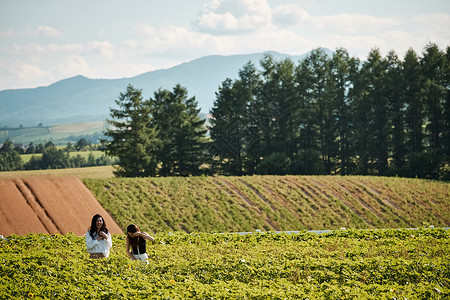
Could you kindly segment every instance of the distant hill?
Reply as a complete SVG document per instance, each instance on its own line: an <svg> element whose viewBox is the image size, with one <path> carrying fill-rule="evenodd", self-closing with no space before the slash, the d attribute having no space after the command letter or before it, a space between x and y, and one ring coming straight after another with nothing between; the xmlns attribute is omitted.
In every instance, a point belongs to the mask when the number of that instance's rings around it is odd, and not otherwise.
<svg viewBox="0 0 450 300"><path fill-rule="evenodd" d="M148 99L159 88L171 89L178 83L187 88L190 96L195 96L203 113L208 113L215 99L215 93L226 78L234 79L238 77L238 72L247 62L251 61L259 67L259 61L265 53L270 53L277 61L288 57L296 63L308 55L308 53L297 56L292 56L275 52L264 52L255 54L224 56L215 55L203 57L171 68L148 72L131 78L113 79L91 79L81 76L77 76L59 81L48 86L35 88L25 89L6 90L0 91L0 127L36 126L40 124L48 126L57 124L102 121L109 116L109 108L115 106L114 100L118 98L120 92L124 92L128 83L143 90L144 99Z"/></svg>

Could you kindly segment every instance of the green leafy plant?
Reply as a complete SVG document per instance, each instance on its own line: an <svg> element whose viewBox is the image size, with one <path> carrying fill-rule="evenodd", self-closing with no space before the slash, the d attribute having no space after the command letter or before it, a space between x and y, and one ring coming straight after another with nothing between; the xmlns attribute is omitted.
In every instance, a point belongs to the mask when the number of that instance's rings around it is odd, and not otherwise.
<svg viewBox="0 0 450 300"><path fill-rule="evenodd" d="M109 259L90 260L85 251L84 238L69 234L64 236L56 235L30 234L26 236L10 236L0 240L0 299L34 298L121 299L206 299L234 299L238 298L257 299L263 298L286 299L322 298L333 299L381 299L392 298L425 299L429 298L444 299L450 297L450 251L448 246L449 232L441 229L429 229L405 230L340 230L319 234L302 231L296 234L268 232L245 234L194 233L188 234L180 232L155 234L155 243L148 244L149 264L129 260L125 254L125 236L119 235L113 236L113 247Z"/></svg>

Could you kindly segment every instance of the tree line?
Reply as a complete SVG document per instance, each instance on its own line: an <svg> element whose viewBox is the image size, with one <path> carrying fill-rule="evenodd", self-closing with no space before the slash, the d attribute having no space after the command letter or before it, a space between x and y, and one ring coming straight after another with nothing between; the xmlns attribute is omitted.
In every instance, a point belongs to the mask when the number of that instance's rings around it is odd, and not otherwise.
<svg viewBox="0 0 450 300"><path fill-rule="evenodd" d="M36 170L72 168L98 166L111 165L116 162L114 158L110 158L105 155L96 158L91 151L87 158L79 154L71 156L68 153L82 151L95 150L97 146L92 146L86 139L82 138L74 146L69 142L66 147L58 149L51 141L44 144L40 143L35 146L31 141L25 149L15 145L11 140L7 140L0 148L0 171ZM19 154L37 154L32 156L25 164Z"/></svg>
<svg viewBox="0 0 450 300"><path fill-rule="evenodd" d="M444 52L435 44L427 44L420 57L413 49L409 49L401 60L393 50L384 57L377 48L372 49L364 61L352 56L341 47L329 56L321 49L316 49L306 58L296 63L289 59L276 61L268 54L260 60L258 69L251 61L241 68L236 79L226 78L218 88L208 125L200 118L195 97L188 98L186 88L176 84L172 91L160 89L148 100L142 99L142 91L131 86L115 100L118 108L110 110L109 128L101 148L109 155L119 159L116 176L184 176L206 174L241 175L264 174L315 174L370 175L450 179L449 159L450 155L450 46Z"/></svg>

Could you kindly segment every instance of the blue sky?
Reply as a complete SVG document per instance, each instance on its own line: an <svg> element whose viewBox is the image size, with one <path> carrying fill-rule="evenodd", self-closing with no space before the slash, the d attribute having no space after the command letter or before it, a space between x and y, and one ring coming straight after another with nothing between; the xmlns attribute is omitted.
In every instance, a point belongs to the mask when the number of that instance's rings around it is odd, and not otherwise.
<svg viewBox="0 0 450 300"><path fill-rule="evenodd" d="M428 42L436 43L444 51L450 44L450 0L415 1L411 0L315 0L166 0L162 1L150 0L0 0L0 90L44 86L65 78L81 75L91 78L115 78L130 77L150 71L169 67L207 55L228 55L261 52L270 50L297 56L321 46L333 50L339 47L347 49L350 54L364 59L372 48L378 47L384 55L390 50L394 50L401 58L410 46L419 54Z"/></svg>

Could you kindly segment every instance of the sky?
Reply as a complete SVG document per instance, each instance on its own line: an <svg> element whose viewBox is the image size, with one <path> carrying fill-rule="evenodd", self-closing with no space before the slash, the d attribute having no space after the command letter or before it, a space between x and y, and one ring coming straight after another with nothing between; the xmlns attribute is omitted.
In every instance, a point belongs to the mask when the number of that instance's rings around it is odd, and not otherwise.
<svg viewBox="0 0 450 300"><path fill-rule="evenodd" d="M46 86L63 79L79 75L91 78L122 78L131 77L150 71L167 68L208 55L226 55L245 54L272 51L293 55L300 55L319 47L331 49L345 48L351 56L356 56L364 60L372 48L379 48L383 56L392 49L402 58L407 50L412 47L420 56L426 43L435 43L444 51L450 44L450 0L315 0L91 0L0 0L0 90Z"/></svg>

